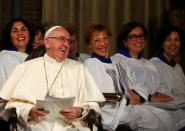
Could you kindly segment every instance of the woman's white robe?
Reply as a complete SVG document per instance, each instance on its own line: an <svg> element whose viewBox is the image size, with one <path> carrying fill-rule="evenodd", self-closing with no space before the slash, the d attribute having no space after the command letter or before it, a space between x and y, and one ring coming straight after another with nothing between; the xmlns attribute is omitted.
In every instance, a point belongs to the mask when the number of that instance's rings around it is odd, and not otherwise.
<svg viewBox="0 0 185 131"><path fill-rule="evenodd" d="M175 99L184 99L185 101L185 76L181 67L178 63L173 67L167 64L158 58L156 57L154 57L150 59L150 60L156 68L157 70L160 74L160 80L159 89L164 93L169 95ZM174 121L176 121L177 125L178 130L179 129L185 126L185 110L183 109L179 109L172 111L168 110L173 117Z"/></svg>
<svg viewBox="0 0 185 131"><path fill-rule="evenodd" d="M105 129L111 130L115 130L119 123L120 124L125 124L129 125L132 129L140 131L165 131L163 130L173 131L172 125L172 121L169 115L164 111L151 106L143 105L133 105L125 106L126 100L124 99L119 103L105 103L105 105L101 108L102 110L103 125ZM99 60L96 58L90 58L85 61L85 63L90 71L98 86L102 92L116 92L116 88L112 78L110 76L107 72L107 70L112 70L116 72L117 72L117 69L115 65L116 64L115 62L111 63L104 63Z"/></svg>
<svg viewBox="0 0 185 131"><path fill-rule="evenodd" d="M0 89L1 89L8 78L16 66L17 65L24 62L26 58L28 55L25 53L18 52L16 51L12 51L4 50L0 52Z"/></svg>

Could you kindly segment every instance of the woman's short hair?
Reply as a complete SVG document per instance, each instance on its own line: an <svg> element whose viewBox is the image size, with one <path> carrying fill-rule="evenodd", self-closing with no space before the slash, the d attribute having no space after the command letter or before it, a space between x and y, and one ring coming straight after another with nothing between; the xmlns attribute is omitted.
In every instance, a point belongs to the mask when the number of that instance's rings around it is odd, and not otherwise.
<svg viewBox="0 0 185 131"><path fill-rule="evenodd" d="M88 44L90 43L91 39L92 36L95 31L99 32L104 31L105 31L108 36L111 36L112 35L110 31L107 27L102 24L91 24L88 28L85 35L85 43Z"/></svg>

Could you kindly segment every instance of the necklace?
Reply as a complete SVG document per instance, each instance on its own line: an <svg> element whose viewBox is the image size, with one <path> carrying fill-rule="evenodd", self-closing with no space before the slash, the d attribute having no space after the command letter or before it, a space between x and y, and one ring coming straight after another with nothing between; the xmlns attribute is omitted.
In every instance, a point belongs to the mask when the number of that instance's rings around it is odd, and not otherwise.
<svg viewBox="0 0 185 131"><path fill-rule="evenodd" d="M48 92L49 94L49 90L50 91L52 87L59 75L65 63L65 60L64 62L61 66L53 81L50 87L49 87L47 75L46 68L46 66L45 61L43 56L44 69L45 73L45 77L47 85Z"/></svg>

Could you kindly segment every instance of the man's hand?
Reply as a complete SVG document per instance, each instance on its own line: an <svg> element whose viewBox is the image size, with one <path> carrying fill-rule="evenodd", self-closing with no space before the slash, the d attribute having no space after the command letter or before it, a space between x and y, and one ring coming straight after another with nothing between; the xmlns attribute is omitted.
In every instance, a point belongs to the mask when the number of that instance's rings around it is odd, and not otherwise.
<svg viewBox="0 0 185 131"><path fill-rule="evenodd" d="M60 111L60 113L68 119L75 119L80 117L81 115L82 110L81 109L80 107L73 107L71 108L66 108Z"/></svg>
<svg viewBox="0 0 185 131"><path fill-rule="evenodd" d="M163 93L157 92L155 94L151 95L151 101L154 102L168 102L173 100L173 98Z"/></svg>
<svg viewBox="0 0 185 131"><path fill-rule="evenodd" d="M48 111L44 110L44 108L39 108L35 106L33 107L31 108L33 109L31 109L29 114L30 120L40 120L41 119L49 113Z"/></svg>

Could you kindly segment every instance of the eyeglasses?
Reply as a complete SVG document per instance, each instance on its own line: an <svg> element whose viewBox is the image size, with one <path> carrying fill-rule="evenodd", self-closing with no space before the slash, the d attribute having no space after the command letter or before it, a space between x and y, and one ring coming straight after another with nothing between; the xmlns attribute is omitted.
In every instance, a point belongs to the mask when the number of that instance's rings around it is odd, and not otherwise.
<svg viewBox="0 0 185 131"><path fill-rule="evenodd" d="M132 41L135 41L139 39L141 40L145 40L145 38L144 34L136 35L137 34L132 34L127 37L127 38Z"/></svg>
<svg viewBox="0 0 185 131"><path fill-rule="evenodd" d="M63 36L58 36L60 37L49 37L47 38L55 39L60 42L63 43L65 43L67 40L68 45L69 44L71 43L71 39L67 39L67 38Z"/></svg>

